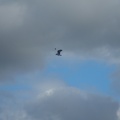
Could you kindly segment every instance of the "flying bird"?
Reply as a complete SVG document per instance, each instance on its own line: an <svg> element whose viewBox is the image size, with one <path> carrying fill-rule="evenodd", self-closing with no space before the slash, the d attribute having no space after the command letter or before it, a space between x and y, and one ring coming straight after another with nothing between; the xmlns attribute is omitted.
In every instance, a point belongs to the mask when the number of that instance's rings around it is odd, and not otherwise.
<svg viewBox="0 0 120 120"><path fill-rule="evenodd" d="M61 56L63 55L60 54L62 50L60 49L59 51L58 49L56 55ZM56 48L55 49L56 51Z"/></svg>

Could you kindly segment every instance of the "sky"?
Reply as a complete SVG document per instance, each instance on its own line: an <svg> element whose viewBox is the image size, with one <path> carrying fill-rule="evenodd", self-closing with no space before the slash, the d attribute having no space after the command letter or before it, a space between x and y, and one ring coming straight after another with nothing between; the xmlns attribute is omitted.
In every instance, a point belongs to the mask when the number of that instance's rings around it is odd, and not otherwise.
<svg viewBox="0 0 120 120"><path fill-rule="evenodd" d="M116 0L42 0L0 0L0 120L74 120L120 120L120 47L120 1ZM55 56L56 52L55 48L62 49L61 56Z"/></svg>

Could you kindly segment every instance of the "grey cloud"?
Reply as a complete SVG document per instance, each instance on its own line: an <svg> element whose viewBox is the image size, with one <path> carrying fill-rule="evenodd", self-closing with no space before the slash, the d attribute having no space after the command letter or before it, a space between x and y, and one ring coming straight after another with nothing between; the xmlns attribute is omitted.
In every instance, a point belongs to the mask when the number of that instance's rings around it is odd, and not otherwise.
<svg viewBox="0 0 120 120"><path fill-rule="evenodd" d="M13 0L8 0L10 1L4 0L6 1L1 1L0 10L0 17L2 18L0 21L0 72L3 79L6 76L11 76L11 74L21 73L28 72L39 69L44 66L45 60L47 60L47 56L52 52L55 47L61 48L68 52L72 52L76 54L81 54L81 56L97 57L101 58L106 59L115 63L119 63L120 57L118 53L120 52L119 45L120 45L119 38L120 38L119 33L119 26L120 22L119 11L120 7L119 6L119 1L116 0L112 1L105 0L100 1L100 0L95 1L95 0L88 1L88 0L75 1L69 0L71 1L65 0L58 1L52 0L53 1L45 0L36 0L32 1L32 0L17 1Z"/></svg>
<svg viewBox="0 0 120 120"><path fill-rule="evenodd" d="M76 89L68 87L62 87L64 88L49 89L46 91L45 91L43 95L40 94L38 98L29 105L26 108L28 116L31 116L32 119L39 120L39 119L44 120L56 120L54 119L61 120L67 120L65 119L74 120L72 119L79 120L86 120L90 119L95 120L117 120L117 117L118 103L113 101L109 98L101 96L88 93L85 93Z"/></svg>
<svg viewBox="0 0 120 120"><path fill-rule="evenodd" d="M8 92L7 90L5 91L0 90L0 120L8 120L6 119L13 120L33 120L29 118L26 114L25 110L23 109L23 105L25 102L21 104L21 100L20 102L19 98L18 99L14 93L14 96L12 92ZM21 95L18 96L20 97Z"/></svg>
<svg viewBox="0 0 120 120"><path fill-rule="evenodd" d="M120 95L120 69L118 68L113 74L112 72L111 79L111 87L112 89L114 94Z"/></svg>
<svg viewBox="0 0 120 120"><path fill-rule="evenodd" d="M13 94L2 92L0 94L0 118L1 120L5 120L9 118L9 120L59 120L67 120L65 119L73 120L73 119L77 120L81 119L82 120L86 120L90 119L95 120L117 120L118 117L117 114L119 108L119 104L111 98L95 94L85 92L75 88L67 86L63 83L60 81L54 81L55 82L51 81L41 83L37 83L35 87L29 91L30 93L31 94L26 94L27 98L26 100L24 97L23 92L18 94Z"/></svg>

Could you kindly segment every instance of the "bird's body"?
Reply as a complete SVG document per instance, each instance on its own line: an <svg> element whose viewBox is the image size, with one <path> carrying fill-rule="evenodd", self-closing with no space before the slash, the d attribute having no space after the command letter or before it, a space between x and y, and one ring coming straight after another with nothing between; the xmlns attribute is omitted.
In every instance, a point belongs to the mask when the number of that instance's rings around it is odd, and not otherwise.
<svg viewBox="0 0 120 120"><path fill-rule="evenodd" d="M58 49L56 55L61 56L63 55L60 54L62 50L60 49L59 51ZM56 48L55 49L56 51Z"/></svg>

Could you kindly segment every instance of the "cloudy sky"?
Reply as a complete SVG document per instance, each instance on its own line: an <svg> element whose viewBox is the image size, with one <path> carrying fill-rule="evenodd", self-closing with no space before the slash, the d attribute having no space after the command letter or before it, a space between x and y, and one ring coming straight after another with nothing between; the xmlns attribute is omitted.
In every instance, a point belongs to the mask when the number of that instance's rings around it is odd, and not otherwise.
<svg viewBox="0 0 120 120"><path fill-rule="evenodd" d="M120 120L120 62L120 0L0 0L0 120L89 120ZM62 49L62 56L56 56L55 48Z"/></svg>

